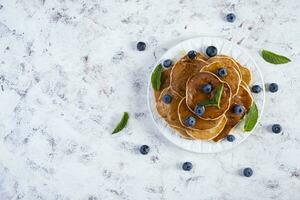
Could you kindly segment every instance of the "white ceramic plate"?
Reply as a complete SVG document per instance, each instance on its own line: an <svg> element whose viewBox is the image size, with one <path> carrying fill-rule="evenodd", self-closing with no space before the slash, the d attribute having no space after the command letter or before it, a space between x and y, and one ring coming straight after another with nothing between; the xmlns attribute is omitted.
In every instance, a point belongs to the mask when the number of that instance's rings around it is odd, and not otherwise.
<svg viewBox="0 0 300 200"><path fill-rule="evenodd" d="M215 46L218 50L218 54L222 54L230 56L237 60L241 64L251 69L253 77L252 84L256 84L260 85L263 89L263 91L257 94L252 94L259 111L259 117L258 122L262 115L265 99L264 81L261 72L259 68L251 56L247 52L247 51L234 43L220 38L212 37L197 37L181 42L167 51L156 64L153 69L161 62L166 59L171 59L175 61L179 60L182 57L183 53L186 53L190 50L195 50L199 52L205 53L206 48L211 45ZM237 127L233 130L231 132L236 138L234 142L228 142L226 139L216 143L212 141L189 140L181 138L175 131L174 129L170 128L163 118L161 118L156 109L155 104L155 100L150 78L148 86L148 105L154 121L161 133L169 140L173 143L182 148L189 151L200 153L213 153L223 151L230 149L244 141L255 129L255 128L250 132L243 132L243 126L244 124L242 120Z"/></svg>

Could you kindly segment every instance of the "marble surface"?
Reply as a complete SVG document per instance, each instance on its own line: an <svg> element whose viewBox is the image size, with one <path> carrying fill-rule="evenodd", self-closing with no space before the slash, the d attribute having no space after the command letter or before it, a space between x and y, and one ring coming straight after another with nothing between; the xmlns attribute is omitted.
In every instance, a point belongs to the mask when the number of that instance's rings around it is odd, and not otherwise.
<svg viewBox="0 0 300 200"><path fill-rule="evenodd" d="M300 135L299 122L300 84L299 80L300 46L300 2L295 0L230 0L166 0L162 1L140 0L15 0L0 0L0 167L0 200L17 199L82 200L189 199L201 200L226 199L284 199L292 200L300 199ZM190 153L180 149L169 142L160 134L151 120L146 101L146 90L149 74L153 65L166 50L181 40L200 35L221 36L247 48L261 68L266 83L277 82L280 88L278 93L267 93L265 111L257 129L244 143L229 151L217 154L205 155ZM263 48L284 54L293 60L290 64L275 66L264 62L258 52ZM128 111L131 117L127 128L120 134L111 136L111 130L124 111ZM224 21L224 15L231 11L237 13L237 21L232 24ZM277 135L270 132L270 126L275 122L283 125L283 132ZM139 154L137 150L141 144L148 144L151 148L150 154L144 156ZM183 161L190 161L195 165L191 172L183 172L180 168ZM244 167L251 167L254 171L254 175L248 179L239 174ZM147 51L139 52L134 48L138 40L146 41Z"/></svg>

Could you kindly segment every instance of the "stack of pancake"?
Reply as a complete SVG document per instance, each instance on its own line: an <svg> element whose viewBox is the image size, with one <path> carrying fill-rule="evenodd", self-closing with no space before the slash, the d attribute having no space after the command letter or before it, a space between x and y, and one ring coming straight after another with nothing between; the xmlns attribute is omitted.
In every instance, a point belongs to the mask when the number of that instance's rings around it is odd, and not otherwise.
<svg viewBox="0 0 300 200"><path fill-rule="evenodd" d="M160 89L154 92L157 110L161 117L182 137L188 139L219 141L227 136L234 127L241 121L252 105L253 101L249 87L252 77L251 72L248 68L243 66L231 57L223 55L218 55L207 59L203 54L197 53L196 57L191 60L188 56L184 56L179 60L175 64L172 68L164 69L161 75L161 82ZM204 114L200 116L195 113L195 108L199 102L212 99L221 84L223 88L218 106L205 106L205 110ZM209 83L212 87L212 91L209 94L202 92L200 88L204 85ZM244 112L238 116L235 112L233 108L236 104L244 107ZM185 123L186 118L191 116L196 119L194 125L190 126ZM218 76L217 70L224 67L228 74L224 77ZM166 95L170 95L172 99L171 102L165 103L162 98Z"/></svg>

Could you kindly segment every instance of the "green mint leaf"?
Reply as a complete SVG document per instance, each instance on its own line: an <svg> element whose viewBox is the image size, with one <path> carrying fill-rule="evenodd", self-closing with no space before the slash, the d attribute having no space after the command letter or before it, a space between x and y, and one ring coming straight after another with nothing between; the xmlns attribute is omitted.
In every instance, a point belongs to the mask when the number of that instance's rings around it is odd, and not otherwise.
<svg viewBox="0 0 300 200"><path fill-rule="evenodd" d="M255 126L257 122L258 118L258 110L256 105L253 101L253 103L245 118L245 120L244 131L247 132L251 131Z"/></svg>
<svg viewBox="0 0 300 200"><path fill-rule="evenodd" d="M199 104L199 105L208 106L214 106L220 108L220 104L221 98L223 92L224 84L222 83L216 90L216 92L213 98L212 99L208 99L203 101L200 103Z"/></svg>
<svg viewBox="0 0 300 200"><path fill-rule="evenodd" d="M263 59L268 62L274 64L283 64L287 63L291 61L290 59L284 56L276 54L272 52L266 50L262 50L261 54L262 54Z"/></svg>
<svg viewBox="0 0 300 200"><path fill-rule="evenodd" d="M119 132L126 127L129 117L129 114L126 112L124 112L123 116L119 123L118 123L116 127L113 131L112 134L118 133Z"/></svg>
<svg viewBox="0 0 300 200"><path fill-rule="evenodd" d="M151 76L151 81L153 89L157 91L158 90L160 89L161 81L161 76L163 69L162 65L160 63L154 70Z"/></svg>

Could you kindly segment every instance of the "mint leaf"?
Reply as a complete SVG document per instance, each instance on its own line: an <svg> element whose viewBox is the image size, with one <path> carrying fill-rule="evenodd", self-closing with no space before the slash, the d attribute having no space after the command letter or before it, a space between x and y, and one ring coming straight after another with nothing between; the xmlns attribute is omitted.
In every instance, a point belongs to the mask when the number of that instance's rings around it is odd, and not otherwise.
<svg viewBox="0 0 300 200"><path fill-rule="evenodd" d="M213 98L212 99L208 99L203 101L200 103L199 104L199 105L208 106L214 106L220 108L220 104L221 98L223 92L224 84L222 83L216 90L216 92Z"/></svg>
<svg viewBox="0 0 300 200"><path fill-rule="evenodd" d="M247 132L251 131L255 126L257 122L258 118L258 110L256 105L253 101L253 103L248 112L245 118L245 120L244 131Z"/></svg>
<svg viewBox="0 0 300 200"><path fill-rule="evenodd" d="M151 81L153 89L157 91L158 90L160 89L161 81L161 76L163 69L162 65L160 63L154 70L151 76Z"/></svg>
<svg viewBox="0 0 300 200"><path fill-rule="evenodd" d="M121 120L117 125L115 129L113 130L112 134L118 133L119 132L124 128L126 127L129 117L129 114L126 112L125 111Z"/></svg>
<svg viewBox="0 0 300 200"><path fill-rule="evenodd" d="M276 54L272 52L266 50L262 50L262 53L261 53L264 60L270 63L275 64L283 64L287 63L291 61L290 59L284 56Z"/></svg>

